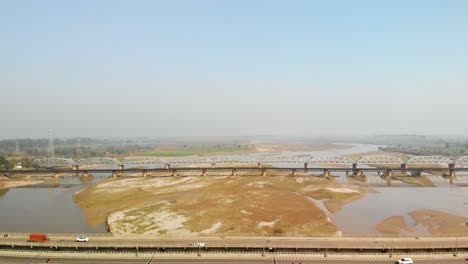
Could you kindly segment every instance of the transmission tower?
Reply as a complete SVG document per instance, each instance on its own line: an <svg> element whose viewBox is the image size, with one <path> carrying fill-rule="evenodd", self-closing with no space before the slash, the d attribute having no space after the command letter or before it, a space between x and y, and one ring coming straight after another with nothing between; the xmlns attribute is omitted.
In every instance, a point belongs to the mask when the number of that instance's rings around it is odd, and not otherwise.
<svg viewBox="0 0 468 264"><path fill-rule="evenodd" d="M18 140L16 140L16 146L15 153L16 155L20 154L20 152Z"/></svg>
<svg viewBox="0 0 468 264"><path fill-rule="evenodd" d="M48 150L49 157L55 157L54 145L54 141L52 133L52 132L51 128L49 131L49 135Z"/></svg>

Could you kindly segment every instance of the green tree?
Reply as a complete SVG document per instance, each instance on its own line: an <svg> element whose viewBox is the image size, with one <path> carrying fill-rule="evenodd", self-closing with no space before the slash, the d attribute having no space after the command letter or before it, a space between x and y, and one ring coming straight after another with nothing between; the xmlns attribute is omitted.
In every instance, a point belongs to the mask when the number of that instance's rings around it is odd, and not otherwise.
<svg viewBox="0 0 468 264"><path fill-rule="evenodd" d="M4 156L0 156L0 169L11 169L12 167L12 165Z"/></svg>

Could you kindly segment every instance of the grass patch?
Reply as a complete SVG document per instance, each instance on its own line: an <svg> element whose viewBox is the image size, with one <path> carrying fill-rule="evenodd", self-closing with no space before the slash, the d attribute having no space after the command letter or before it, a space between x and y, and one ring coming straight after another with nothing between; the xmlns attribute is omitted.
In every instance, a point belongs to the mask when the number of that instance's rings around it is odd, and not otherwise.
<svg viewBox="0 0 468 264"><path fill-rule="evenodd" d="M159 147L154 150L145 152L137 153L136 156L148 156L171 157L179 157L197 155L203 155L217 153L247 152L256 150L255 146L243 144L239 145L235 144L217 144L215 145L195 145L173 146L169 146Z"/></svg>
<svg viewBox="0 0 468 264"><path fill-rule="evenodd" d="M315 191L307 193L308 195L309 196L317 200L323 200L327 199L329 200L344 201L354 197L360 196L360 193L356 192L333 192L329 190L324 189L320 189Z"/></svg>

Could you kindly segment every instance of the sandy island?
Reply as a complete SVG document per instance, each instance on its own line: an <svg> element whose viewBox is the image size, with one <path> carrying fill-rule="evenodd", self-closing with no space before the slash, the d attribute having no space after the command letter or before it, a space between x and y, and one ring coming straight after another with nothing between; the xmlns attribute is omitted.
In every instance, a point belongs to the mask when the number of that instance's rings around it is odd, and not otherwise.
<svg viewBox="0 0 468 264"><path fill-rule="evenodd" d="M421 227L424 229L423 233L434 235L447 235L468 236L468 218L433 210L419 210L408 213L414 222L410 225L404 221L404 216L396 216L385 219L377 225L377 230L384 234L406 234L410 233L417 234L417 227Z"/></svg>
<svg viewBox="0 0 468 264"><path fill-rule="evenodd" d="M43 180L35 180L31 179L17 180L11 179L7 177L3 176L0 176L0 189L4 189L17 187L33 185L39 183L43 182Z"/></svg>
<svg viewBox="0 0 468 264"><path fill-rule="evenodd" d="M188 235L215 234L219 235L240 234L278 234L295 233L305 235L339 236L341 233L324 212L309 198L324 199L335 212L342 204L365 195L365 191L359 187L347 186L323 178L311 176L302 177L278 176L272 177L250 176L246 177L240 176L197 176L126 178L107 179L93 186L78 192L74 196L76 203L83 208L89 224L94 225L106 222L111 233L116 234ZM334 201L339 205L330 205Z"/></svg>

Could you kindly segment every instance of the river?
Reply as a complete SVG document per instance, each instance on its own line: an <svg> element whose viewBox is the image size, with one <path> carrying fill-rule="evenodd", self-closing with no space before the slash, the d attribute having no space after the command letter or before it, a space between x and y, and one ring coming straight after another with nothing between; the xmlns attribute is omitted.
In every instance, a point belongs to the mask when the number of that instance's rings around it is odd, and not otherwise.
<svg viewBox="0 0 468 264"><path fill-rule="evenodd" d="M52 181L27 187L22 187L0 190L0 232L36 232L59 233L106 233L105 225L89 226L86 222L82 209L77 206L72 198L74 193L110 176L109 174L100 174L87 181L82 178L69 175L59 182ZM345 205L337 214L328 213L332 220L345 234L377 234L376 225L385 218L393 216L404 216L408 223L412 223L407 213L415 210L428 209L436 210L461 216L468 217L468 187L461 187L449 184L439 176L430 176L436 183L438 187L411 187L405 184L396 184L392 187L378 187L371 187L379 192L377 194L370 194L363 198ZM378 151L377 145L354 144L352 148L323 151L281 152L280 155L303 156L330 156L371 152ZM385 183L378 176L369 178L375 183ZM339 174L338 181L346 183L346 178L344 174ZM461 176L458 181L467 182L468 176ZM253 156L266 154L245 154Z"/></svg>

